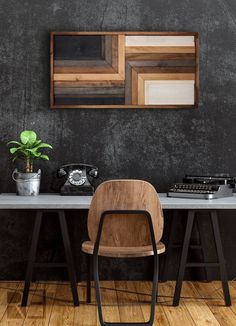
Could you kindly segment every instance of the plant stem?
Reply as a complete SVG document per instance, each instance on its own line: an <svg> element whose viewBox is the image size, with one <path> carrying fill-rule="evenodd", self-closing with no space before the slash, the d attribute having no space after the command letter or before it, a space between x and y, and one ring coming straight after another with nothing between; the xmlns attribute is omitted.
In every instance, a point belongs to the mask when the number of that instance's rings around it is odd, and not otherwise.
<svg viewBox="0 0 236 326"><path fill-rule="evenodd" d="M31 157L27 157L26 160L26 173L32 173L33 171L33 163L31 159L29 158Z"/></svg>

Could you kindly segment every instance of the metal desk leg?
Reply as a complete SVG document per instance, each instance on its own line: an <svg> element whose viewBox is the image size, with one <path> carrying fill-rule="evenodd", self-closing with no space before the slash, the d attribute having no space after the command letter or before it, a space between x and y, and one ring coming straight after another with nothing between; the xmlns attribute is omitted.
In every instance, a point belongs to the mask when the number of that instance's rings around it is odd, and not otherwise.
<svg viewBox="0 0 236 326"><path fill-rule="evenodd" d="M216 211L211 211L211 218L213 229L215 242L218 258L221 278L223 291L224 295L225 303L226 306L231 306L231 301L228 284L227 279L226 265L225 262L223 251L221 238L219 228L218 219Z"/></svg>
<svg viewBox="0 0 236 326"><path fill-rule="evenodd" d="M170 221L169 230L169 234L167 242L166 250L162 272L162 281L164 282L168 280L168 269L169 263L171 260L171 254L173 247L174 243L174 239L175 233L176 232L175 228L177 217L177 211L175 210L173 211L171 211Z"/></svg>
<svg viewBox="0 0 236 326"><path fill-rule="evenodd" d="M200 217L196 216L196 225L199 235L199 239L202 255L204 263L205 262L209 260L208 257L208 249L207 242L204 236L204 230L202 226L202 222L203 221L199 222L199 218ZM209 268L206 265L204 268L205 274L205 278L207 282L210 282L211 278L211 276Z"/></svg>
<svg viewBox="0 0 236 326"><path fill-rule="evenodd" d="M43 212L41 211L37 211L34 227L32 238L31 246L28 260L26 276L25 281L24 289L23 291L22 306L27 306L28 296L30 287L30 283L32 279L32 276L35 259L38 242L41 225Z"/></svg>
<svg viewBox="0 0 236 326"><path fill-rule="evenodd" d="M188 211L187 224L185 232L185 233L181 258L178 275L177 279L176 284L173 302L173 306L177 306L179 303L182 284L184 276L185 268L187 261L188 251L193 225L195 213L195 212L190 210Z"/></svg>
<svg viewBox="0 0 236 326"><path fill-rule="evenodd" d="M72 256L71 248L68 231L65 215L64 211L60 211L58 212L59 216L60 224L62 235L65 251L67 263L68 272L71 286L72 293L74 304L74 306L79 306L79 302L77 288L76 280L75 269Z"/></svg>
<svg viewBox="0 0 236 326"><path fill-rule="evenodd" d="M86 299L87 303L91 303L91 286L92 272L93 256L89 254L86 254L87 268L87 276L86 293Z"/></svg>

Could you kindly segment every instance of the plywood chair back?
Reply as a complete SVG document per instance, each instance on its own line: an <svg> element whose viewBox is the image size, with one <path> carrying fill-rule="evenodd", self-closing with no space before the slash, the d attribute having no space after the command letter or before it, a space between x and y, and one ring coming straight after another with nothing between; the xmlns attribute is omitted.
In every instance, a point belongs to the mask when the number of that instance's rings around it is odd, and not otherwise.
<svg viewBox="0 0 236 326"><path fill-rule="evenodd" d="M88 220L88 231L90 239L95 244L100 218L103 212L109 210L144 210L149 212L152 219L155 236L157 243L161 239L163 231L163 215L158 195L155 189L150 183L140 180L111 180L103 183L98 187L93 197L89 211ZM112 214L105 218L100 245L114 247L137 247L151 245L151 241L150 232L147 219L143 214L131 214L118 215Z"/></svg>

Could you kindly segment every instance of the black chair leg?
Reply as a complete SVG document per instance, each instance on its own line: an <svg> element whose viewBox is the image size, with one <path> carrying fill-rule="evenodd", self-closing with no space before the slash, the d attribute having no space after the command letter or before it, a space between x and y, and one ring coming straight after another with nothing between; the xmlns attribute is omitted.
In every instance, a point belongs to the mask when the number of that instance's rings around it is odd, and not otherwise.
<svg viewBox="0 0 236 326"><path fill-rule="evenodd" d="M28 296L30 287L30 283L32 279L32 276L35 259L39 236L42 220L42 218L43 212L39 211L36 214L36 216L33 233L32 238L31 246L28 261L26 275L23 293L22 301L21 306L27 306Z"/></svg>
<svg viewBox="0 0 236 326"><path fill-rule="evenodd" d="M64 211L59 211L58 214L59 214L60 226L63 240L66 257L67 263L68 271L71 287L74 305L75 306L79 306L79 301L77 289L76 278L74 265L72 255L71 248L68 231L65 215Z"/></svg>
<svg viewBox="0 0 236 326"><path fill-rule="evenodd" d="M133 211L119 210L112 211L106 211L102 213L98 229L97 237L94 248L93 257L93 269L95 285L95 289L98 308L98 312L100 324L102 326L110 325L115 326L127 326L131 325L136 326L152 326L154 321L155 313L155 309L157 297L158 272L159 263L158 262L158 257L155 238L151 217L150 212L131 210ZM124 214L130 214L135 212L138 213L142 213L146 215L149 225L152 243L154 255L154 268L152 290L152 297L150 318L148 322L124 323L107 323L103 321L102 306L100 288L99 281L98 260L98 256L100 240L101 236L104 219L106 215L110 215L111 213Z"/></svg>
<svg viewBox="0 0 236 326"><path fill-rule="evenodd" d="M174 297L173 302L173 306L178 306L180 298L180 296L185 269L187 260L189 244L192 231L195 213L194 211L189 210L188 212L187 221L187 225L186 227L182 251L180 265L176 283Z"/></svg>
<svg viewBox="0 0 236 326"><path fill-rule="evenodd" d="M211 211L211 218L213 229L214 236L217 253L219 262L222 285L224 295L225 303L226 306L231 306L231 301L228 284L227 277L226 266L223 251L220 233L219 228L218 219L216 211Z"/></svg>
<svg viewBox="0 0 236 326"><path fill-rule="evenodd" d="M91 286L92 270L92 258L93 256L89 254L86 255L87 267L87 277L86 294L86 299L87 303L91 303Z"/></svg>

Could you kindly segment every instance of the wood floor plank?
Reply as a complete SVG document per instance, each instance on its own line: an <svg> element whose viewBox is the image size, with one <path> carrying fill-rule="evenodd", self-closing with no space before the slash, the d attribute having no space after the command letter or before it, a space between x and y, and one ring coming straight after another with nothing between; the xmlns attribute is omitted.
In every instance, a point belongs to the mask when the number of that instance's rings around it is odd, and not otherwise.
<svg viewBox="0 0 236 326"><path fill-rule="evenodd" d="M113 281L102 281L101 284L101 296L103 307L103 317L106 322L120 322L120 317L118 303L117 293L115 287L115 282Z"/></svg>
<svg viewBox="0 0 236 326"><path fill-rule="evenodd" d="M230 308L236 316L236 303L234 299L236 296L236 282L230 281L232 282L228 282L229 284L229 288L231 296L232 306L231 304ZM224 298L221 282L219 281L214 281L213 284L214 287L216 292L219 294L221 298Z"/></svg>
<svg viewBox="0 0 236 326"><path fill-rule="evenodd" d="M78 289L81 305L74 308L71 294L71 290L68 282L58 284L55 282L37 282L32 284L29 299L29 305L26 307L21 307L21 303L23 287L23 282L0 282L0 325L3 326L70 326L74 325L83 326L100 326L97 310L94 287L92 287L92 304L86 304L86 283L83 282L78 285ZM175 283L168 280L168 282L159 283L158 287L159 291L158 303L156 307L154 326L205 326L209 325L218 326L231 326L236 325L236 282L229 282L229 285L232 298L232 307L227 307L224 305L223 294L220 282L183 282L180 305L173 308L172 303ZM108 322L144 322L148 320L150 316L151 282L129 281L101 281L101 288L104 319Z"/></svg>
<svg viewBox="0 0 236 326"><path fill-rule="evenodd" d="M148 321L150 317L151 299L151 295L152 283L147 281L139 282L141 281L136 281L134 282L136 290L138 294L138 298L144 317L145 321ZM162 305L158 304L157 303L155 310L155 312L154 325L169 326L170 324L167 318L163 309Z"/></svg>
<svg viewBox="0 0 236 326"><path fill-rule="evenodd" d="M73 305L71 290L70 286L69 284L64 282L65 283L61 283L61 285L57 287L56 293L49 323L50 326L59 326L63 325L68 326L73 326L74 324L74 316L76 308Z"/></svg>
<svg viewBox="0 0 236 326"><path fill-rule="evenodd" d="M75 309L74 322L75 325L84 326L93 326L97 325L97 309L95 295L94 287L92 287L91 296L91 304L87 304L86 301L86 284L87 283L83 282L78 285L78 292L80 301L80 305L79 307Z"/></svg>
<svg viewBox="0 0 236 326"><path fill-rule="evenodd" d="M24 307L21 307L21 304L22 294L24 286L24 282L20 282L19 286L16 290L12 297L9 301L5 312L1 320L0 325L3 326L22 326L26 317L27 313L36 289L36 283L31 284L30 290L28 298L28 306Z"/></svg>
<svg viewBox="0 0 236 326"><path fill-rule="evenodd" d="M160 283L159 286L159 290L160 302L163 306L163 309L168 320L170 324L170 325L181 326L185 325L192 326L196 325L193 320L190 314L183 303L181 302L179 306L175 307L172 306L172 304L174 289L173 284L170 282L166 282L164 283Z"/></svg>
<svg viewBox="0 0 236 326"><path fill-rule="evenodd" d="M136 289L134 285L134 283L126 281L115 281L116 288L119 307L120 319L121 322L143 322L144 318L140 305L138 301L138 297L136 293Z"/></svg>
<svg viewBox="0 0 236 326"><path fill-rule="evenodd" d="M36 325L41 326L48 325L50 318L53 304L55 295L56 293L57 286L56 282L52 282L47 284L45 283L38 283L37 286L36 290L33 296L32 301L30 305L27 313L26 318L23 324L25 326L31 326Z"/></svg>
<svg viewBox="0 0 236 326"><path fill-rule="evenodd" d="M207 305L210 309L221 326L231 326L236 325L236 316L235 314L230 307L226 307L222 298L218 290L217 291L214 285L214 282L209 283L201 282L193 282L196 289L201 297L205 298L206 303Z"/></svg>
<svg viewBox="0 0 236 326"><path fill-rule="evenodd" d="M0 282L0 322L3 317L6 311L8 304L11 303L11 302L16 291L19 286L20 282Z"/></svg>
<svg viewBox="0 0 236 326"><path fill-rule="evenodd" d="M191 282L184 282L183 285L182 289L181 296L183 296L183 302L187 310L188 310L194 321L197 326L209 325L220 326L220 324L219 323L210 309L203 300L198 300L199 296L197 291Z"/></svg>

